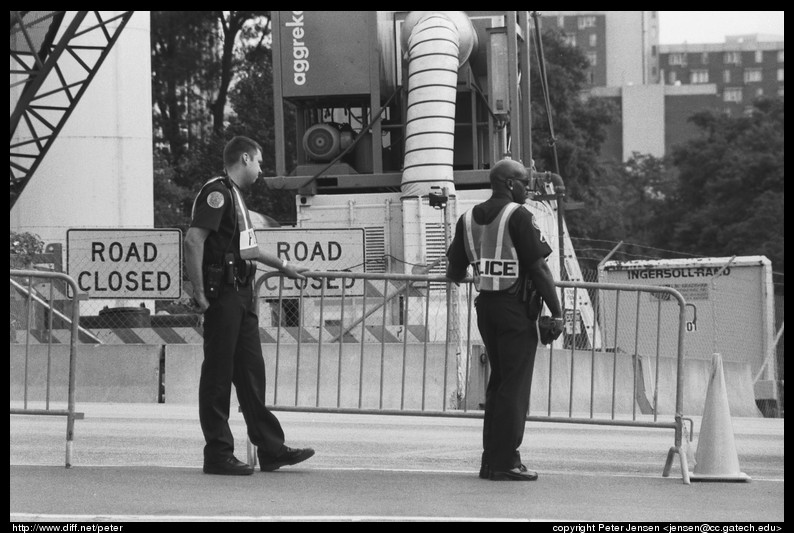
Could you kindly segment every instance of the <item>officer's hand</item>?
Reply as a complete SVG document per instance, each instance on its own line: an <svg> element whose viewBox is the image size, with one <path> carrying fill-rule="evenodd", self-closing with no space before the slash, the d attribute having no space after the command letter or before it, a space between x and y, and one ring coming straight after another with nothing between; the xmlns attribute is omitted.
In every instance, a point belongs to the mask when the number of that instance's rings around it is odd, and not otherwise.
<svg viewBox="0 0 794 533"><path fill-rule="evenodd" d="M200 312L203 313L208 309L210 305L208 300L204 294L194 294L194 301Z"/></svg>
<svg viewBox="0 0 794 533"><path fill-rule="evenodd" d="M294 279L307 279L301 273L309 270L309 268L298 264L289 263L280 269L287 277Z"/></svg>
<svg viewBox="0 0 794 533"><path fill-rule="evenodd" d="M560 317L540 316L538 320L539 339L542 344L547 345L551 343L561 335L563 331L563 319Z"/></svg>

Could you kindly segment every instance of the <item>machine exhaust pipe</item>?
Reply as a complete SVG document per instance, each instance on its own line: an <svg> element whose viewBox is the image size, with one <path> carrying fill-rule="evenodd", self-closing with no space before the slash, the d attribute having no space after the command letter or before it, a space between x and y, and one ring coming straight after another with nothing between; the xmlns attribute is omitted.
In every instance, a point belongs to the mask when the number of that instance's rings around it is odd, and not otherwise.
<svg viewBox="0 0 794 533"><path fill-rule="evenodd" d="M402 197L422 197L446 188L449 195L455 195L453 171L456 91L459 66L466 62L477 45L476 33L467 15L463 12L429 11L410 12L404 21L401 38L408 62L405 151L401 187Z"/></svg>

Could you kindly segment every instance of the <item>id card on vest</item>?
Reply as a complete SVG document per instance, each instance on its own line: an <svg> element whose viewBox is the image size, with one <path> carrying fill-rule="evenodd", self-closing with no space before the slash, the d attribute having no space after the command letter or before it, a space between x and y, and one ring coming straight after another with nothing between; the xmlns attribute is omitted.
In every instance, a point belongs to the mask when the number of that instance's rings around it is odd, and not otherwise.
<svg viewBox="0 0 794 533"><path fill-rule="evenodd" d="M258 244L255 236L254 229L252 228L245 230L241 230L239 238L240 254L242 259L255 259L257 255Z"/></svg>
<svg viewBox="0 0 794 533"><path fill-rule="evenodd" d="M258 254L258 245L253 227L250 219L250 215L243 199L236 187L232 187L232 193L236 200L235 203L236 215L239 228L239 245L240 255L242 259L255 259Z"/></svg>

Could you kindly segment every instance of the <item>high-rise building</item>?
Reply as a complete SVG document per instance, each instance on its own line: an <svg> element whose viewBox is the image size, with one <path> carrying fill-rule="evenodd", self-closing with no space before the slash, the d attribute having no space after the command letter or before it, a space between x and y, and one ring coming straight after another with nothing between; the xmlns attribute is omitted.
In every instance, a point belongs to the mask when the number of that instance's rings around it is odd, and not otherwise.
<svg viewBox="0 0 794 533"><path fill-rule="evenodd" d="M726 37L725 43L663 45L659 47L659 62L661 75L666 85L690 85L715 84L719 109L733 114L740 113L752 108L752 101L759 97L784 97L784 42L782 36L751 34Z"/></svg>
<svg viewBox="0 0 794 533"><path fill-rule="evenodd" d="M650 84L658 83L659 77L658 53L659 27L657 11L543 11L541 15L541 25L542 29L556 28L562 30L568 43L580 49L589 60L588 80L592 87Z"/></svg>
<svg viewBox="0 0 794 533"><path fill-rule="evenodd" d="M590 97L613 99L620 111L618 121L610 128L607 140L602 147L601 158L625 161L635 152L661 157L675 144L691 138L699 132L688 119L696 112L710 109L735 114L749 110L755 97L783 97L784 69L784 45L782 36L756 35L740 35L728 37L726 43L659 45L659 19L656 11L547 11L541 13L541 25L544 30L551 27L561 30L566 41L581 50L589 60L588 79Z"/></svg>

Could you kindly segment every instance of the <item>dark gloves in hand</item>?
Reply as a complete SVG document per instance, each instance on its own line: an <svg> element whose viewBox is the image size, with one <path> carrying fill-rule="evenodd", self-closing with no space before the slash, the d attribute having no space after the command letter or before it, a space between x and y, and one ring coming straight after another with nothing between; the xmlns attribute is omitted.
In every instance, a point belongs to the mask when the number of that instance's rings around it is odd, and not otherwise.
<svg viewBox="0 0 794 533"><path fill-rule="evenodd" d="M562 334L563 328L563 322L562 318L556 318L549 316L541 316L538 320L539 336L540 342L545 345L552 343L555 340Z"/></svg>

